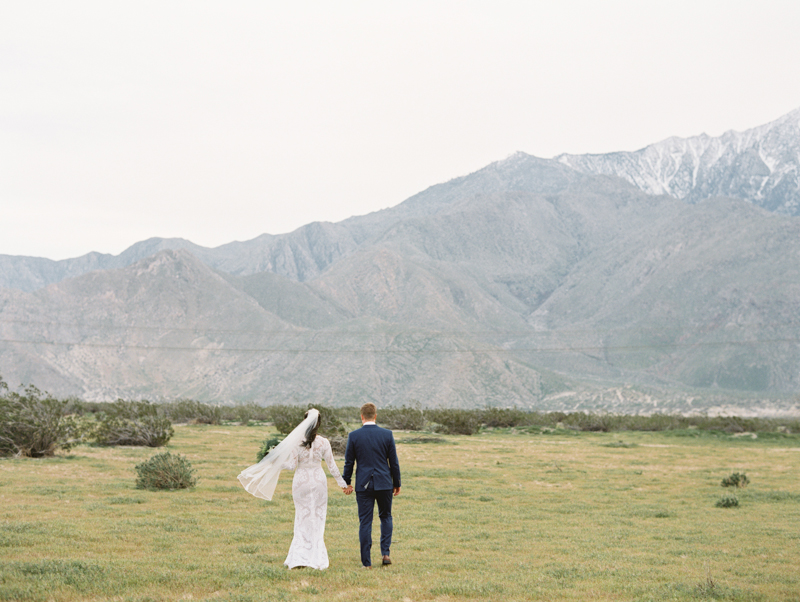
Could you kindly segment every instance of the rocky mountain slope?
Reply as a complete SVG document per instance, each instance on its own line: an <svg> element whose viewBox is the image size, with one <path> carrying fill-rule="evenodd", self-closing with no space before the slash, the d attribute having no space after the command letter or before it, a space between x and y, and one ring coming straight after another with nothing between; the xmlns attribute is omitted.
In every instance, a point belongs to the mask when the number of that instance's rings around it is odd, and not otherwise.
<svg viewBox="0 0 800 602"><path fill-rule="evenodd" d="M154 238L134 244L118 256L94 253L77 258L57 261L32 257L0 255L0 287L29 291L95 270L112 269L128 266L163 249L186 249L209 266L234 275L248 275L271 272L302 282L312 279L338 260L354 252L400 221L433 215L459 200L476 194L518 190L539 193L553 190L581 175L552 161L518 153L508 159L493 164L473 174L430 187L397 206L363 216L353 217L336 224L315 222L283 235L265 234L248 241L230 243L214 248L206 248L182 239L168 239Z"/></svg>
<svg viewBox="0 0 800 602"><path fill-rule="evenodd" d="M308 287L271 274L266 286L253 286L253 279L219 274L185 251L164 250L127 268L95 272L29 293L0 289L0 364L7 381L34 382L55 393L91 399L126 397L172 398L186 396L213 401L256 400L263 403L320 402L336 405L363 403L363 399L401 403L413 400L440 405L473 406L478 401L527 405L542 394L545 375L489 346L481 345L464 331L441 338L421 329L394 324L370 316L352 317ZM307 322L316 320L315 329L288 321Z"/></svg>
<svg viewBox="0 0 800 602"><path fill-rule="evenodd" d="M687 203L671 195L647 194L618 176L583 173L562 162L518 153L470 175L429 188L396 207L336 224L311 224L287 235L261 237L208 250L183 240L154 239L135 245L119 256L91 255L54 266L27 258L0 258L0 276L29 284L0 289L0 372L9 383L32 382L59 395L74 394L87 399L194 397L201 400L357 404L370 399L382 405L414 402L447 407L517 406L547 409L607 409L617 411L684 411L722 407L755 413L800 412L794 396L800 388L800 263L800 221L743 200L717 197Z"/></svg>
<svg viewBox="0 0 800 602"><path fill-rule="evenodd" d="M564 154L555 158L561 162L583 173L615 175L628 181L649 194L667 194L691 203L715 196L726 196L744 199L773 212L790 215L800 215L800 108L772 122L743 132L729 131L718 137L711 137L704 134L690 138L669 138L634 152L617 152L605 154L572 155Z"/></svg>
<svg viewBox="0 0 800 602"><path fill-rule="evenodd" d="M772 122L743 132L730 131L718 137L670 138L637 151L590 155L561 155L552 160L540 159L521 153L490 165L472 174L433 186L392 208L349 219L339 223L311 223L291 233L279 235L265 234L248 241L234 242L214 248L205 248L181 239L152 239L135 244L118 256L95 253L72 259L56 261L41 258L0 255L0 287L29 291L94 270L125 267L162 249L187 249L208 265L236 276L272 272L302 282L312 279L341 258L349 255L399 221L432 216L461 200L478 195L516 191L544 195L563 188L567 183L577 181L580 174L607 175L621 177L649 195L671 195L690 203L717 196L741 198L778 214L800 215L800 108Z"/></svg>

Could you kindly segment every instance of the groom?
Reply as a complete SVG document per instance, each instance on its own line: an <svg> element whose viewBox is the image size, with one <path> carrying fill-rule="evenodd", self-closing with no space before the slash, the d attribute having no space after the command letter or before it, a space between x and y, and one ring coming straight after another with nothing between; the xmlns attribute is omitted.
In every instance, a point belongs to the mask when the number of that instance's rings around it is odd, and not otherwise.
<svg viewBox="0 0 800 602"><path fill-rule="evenodd" d="M391 565L390 550L393 524L391 510L393 496L399 495L401 486L399 465L392 431L376 426L377 413L375 404L368 402L361 407L360 412L363 427L349 433L345 456L343 478L348 486L344 491L349 495L354 489L350 484L353 471L354 461L357 465L355 488L360 524L359 536L361 549L361 560L364 568L371 568L372 525L375 501L378 505L381 530L380 541L383 565Z"/></svg>

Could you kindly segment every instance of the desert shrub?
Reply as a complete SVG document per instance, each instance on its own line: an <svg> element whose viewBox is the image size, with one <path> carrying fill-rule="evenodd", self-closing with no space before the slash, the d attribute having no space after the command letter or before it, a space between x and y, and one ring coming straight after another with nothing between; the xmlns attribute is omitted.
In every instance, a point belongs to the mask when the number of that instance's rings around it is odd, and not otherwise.
<svg viewBox="0 0 800 602"><path fill-rule="evenodd" d="M257 462L259 462L275 447L282 441L284 437L280 435L272 435L263 441L259 450L257 453Z"/></svg>
<svg viewBox="0 0 800 602"><path fill-rule="evenodd" d="M175 432L168 417L159 416L157 407L147 401L132 401L118 400L114 403L109 405L101 415L95 437L98 444L106 446L123 445L158 447L166 444Z"/></svg>
<svg viewBox="0 0 800 602"><path fill-rule="evenodd" d="M67 415L82 416L88 413L87 408L88 404L76 397L71 396L64 399L65 405L65 414Z"/></svg>
<svg viewBox="0 0 800 602"><path fill-rule="evenodd" d="M564 425L574 427L581 431L598 432L607 432L617 430L622 421L620 416L613 414L590 414L582 412L574 412L566 416L562 421Z"/></svg>
<svg viewBox="0 0 800 602"><path fill-rule="evenodd" d="M691 417L690 424L700 429L710 431L721 431L729 433L754 432L762 431L770 419L745 418L734 416L698 416L696 417Z"/></svg>
<svg viewBox="0 0 800 602"><path fill-rule="evenodd" d="M781 433L785 434L800 433L800 420L794 419L796 420L791 420L771 421L771 430Z"/></svg>
<svg viewBox="0 0 800 602"><path fill-rule="evenodd" d="M329 441L332 449L333 454L339 456L343 456L345 453L348 439L346 437L338 436L339 435L330 437Z"/></svg>
<svg viewBox="0 0 800 602"><path fill-rule="evenodd" d="M259 422L268 422L273 420L270 408L258 405L252 402L237 405L233 407L233 410L235 418L240 424L245 425L252 421Z"/></svg>
<svg viewBox="0 0 800 602"><path fill-rule="evenodd" d="M350 406L344 406L342 407L333 408L338 418L345 423L360 423L360 407Z"/></svg>
<svg viewBox="0 0 800 602"><path fill-rule="evenodd" d="M25 388L23 393L7 393L8 389L6 383L0 378L0 455L15 455L31 457L51 456L59 449L69 450L73 442L71 425L65 418L66 401L58 400L31 385Z"/></svg>
<svg viewBox="0 0 800 602"><path fill-rule="evenodd" d="M247 402L232 406L219 406L220 415L220 419L224 421L234 422L238 422L242 425L247 425L252 422L268 422L272 421L271 408L260 405L253 402Z"/></svg>
<svg viewBox="0 0 800 602"><path fill-rule="evenodd" d="M72 397L67 399L67 404L66 413L79 416L92 415L96 415L103 412L113 404L110 402L88 402Z"/></svg>
<svg viewBox="0 0 800 602"><path fill-rule="evenodd" d="M646 431L665 431L669 430L682 429L688 427L688 422L685 417L676 415L660 414L645 415L616 415L617 422L615 430Z"/></svg>
<svg viewBox="0 0 800 602"><path fill-rule="evenodd" d="M746 418L738 417L724 417L724 424L722 428L725 432L731 433L754 432L758 430L758 421Z"/></svg>
<svg viewBox="0 0 800 602"><path fill-rule="evenodd" d="M740 473L736 472L725 478L720 482L723 487L730 487L743 488L747 486L750 482L748 477L744 473Z"/></svg>
<svg viewBox="0 0 800 602"><path fill-rule="evenodd" d="M74 444L86 443L96 441L97 432L99 424L94 415L90 414L70 414L64 417L64 422L70 434L70 442Z"/></svg>
<svg viewBox="0 0 800 602"><path fill-rule="evenodd" d="M471 435L477 433L481 425L480 418L477 412L466 410L444 409L440 410L430 410L426 412L427 418L434 423L433 431L446 434L456 434Z"/></svg>
<svg viewBox="0 0 800 602"><path fill-rule="evenodd" d="M299 406L271 406L271 417L276 429L281 433L286 434L290 433L302 421L307 410L313 407L320 411L321 421L319 434L329 439L335 436L346 437L348 431L334 409L325 406L309 404L307 407Z"/></svg>
<svg viewBox="0 0 800 602"><path fill-rule="evenodd" d="M220 407L211 405L188 399L180 399L173 402L162 404L158 407L162 414L174 422L183 422L197 424L220 424L222 413Z"/></svg>
<svg viewBox="0 0 800 602"><path fill-rule="evenodd" d="M293 406L279 405L270 407L270 417L276 429L283 434L289 434L304 418L306 408L299 406Z"/></svg>
<svg viewBox="0 0 800 602"><path fill-rule="evenodd" d="M220 408L220 415L221 421L231 422L236 420L235 410L236 406L232 406L222 405Z"/></svg>
<svg viewBox="0 0 800 602"><path fill-rule="evenodd" d="M380 424L390 429L414 431L420 431L424 429L425 424L425 420L423 412L420 408L403 406L399 408L388 408L379 410L378 415Z"/></svg>
<svg viewBox="0 0 800 602"><path fill-rule="evenodd" d="M738 507L739 503L738 499L735 495L727 494L720 497L714 506L722 508Z"/></svg>
<svg viewBox="0 0 800 602"><path fill-rule="evenodd" d="M520 426L526 426L531 424L532 413L523 411L518 409L488 408L480 412L480 418L483 425L489 427L495 427L506 428Z"/></svg>
<svg viewBox="0 0 800 602"><path fill-rule="evenodd" d="M314 407L320 411L321 419L321 423L319 433L330 440L336 437L342 437L347 438L348 430L344 423L340 418L338 413L335 409L325 406L308 404L308 408Z"/></svg>
<svg viewBox="0 0 800 602"><path fill-rule="evenodd" d="M169 452L163 452L134 467L137 473L136 488L140 489L163 490L185 489L195 487L197 480L190 462L184 457L177 454L173 455Z"/></svg>

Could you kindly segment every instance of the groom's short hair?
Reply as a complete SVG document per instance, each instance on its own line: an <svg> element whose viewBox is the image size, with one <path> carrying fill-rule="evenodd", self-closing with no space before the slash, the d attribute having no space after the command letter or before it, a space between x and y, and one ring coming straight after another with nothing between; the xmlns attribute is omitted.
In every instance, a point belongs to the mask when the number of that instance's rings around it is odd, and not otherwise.
<svg viewBox="0 0 800 602"><path fill-rule="evenodd" d="M360 413L362 417L368 420L372 419L373 421L376 417L377 413L377 409L374 403L368 402L361 406Z"/></svg>

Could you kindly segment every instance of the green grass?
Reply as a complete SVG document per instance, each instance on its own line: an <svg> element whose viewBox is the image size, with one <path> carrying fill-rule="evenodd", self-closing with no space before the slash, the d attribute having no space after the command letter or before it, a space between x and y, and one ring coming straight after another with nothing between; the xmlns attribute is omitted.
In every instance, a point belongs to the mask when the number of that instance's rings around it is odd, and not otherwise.
<svg viewBox="0 0 800 602"><path fill-rule="evenodd" d="M800 555L800 436L744 438L721 434L627 432L623 433L494 429L472 437L437 436L426 442L412 434L398 433L398 450L404 474L402 494L395 501L394 565L384 570L360 571L355 498L342 495L331 478L326 539L332 567L326 571L284 570L283 563L292 535L291 474L283 474L273 502L260 501L240 489L235 475L249 464L270 429L224 425L178 427L167 449L186 456L197 470L197 488L166 492L136 490L134 466L162 450L79 446L63 456L47 459L0 459L0 600L157 602L171 600L259 601L264 600L636 600L798 600ZM746 472L752 483L737 492L738 508L717 508L714 503L726 492L719 480L733 472Z"/></svg>

